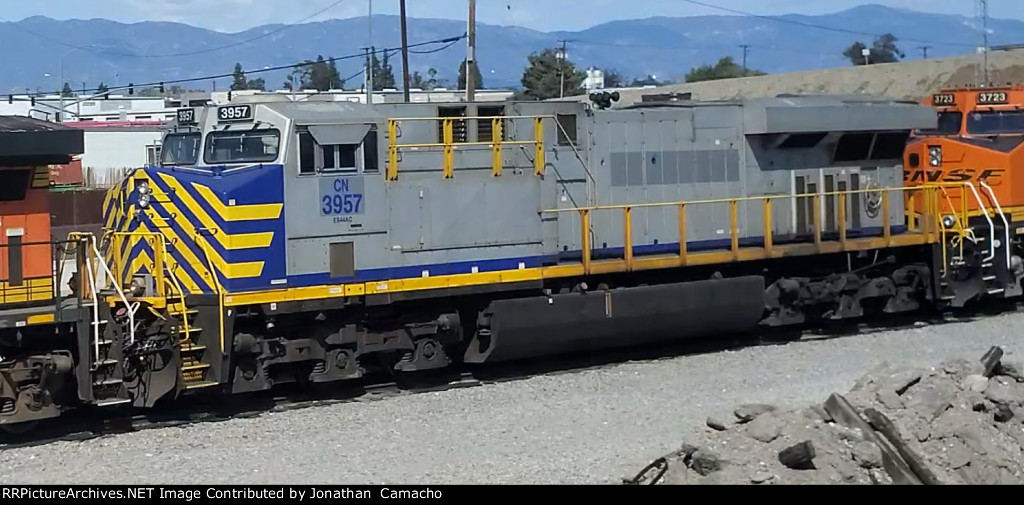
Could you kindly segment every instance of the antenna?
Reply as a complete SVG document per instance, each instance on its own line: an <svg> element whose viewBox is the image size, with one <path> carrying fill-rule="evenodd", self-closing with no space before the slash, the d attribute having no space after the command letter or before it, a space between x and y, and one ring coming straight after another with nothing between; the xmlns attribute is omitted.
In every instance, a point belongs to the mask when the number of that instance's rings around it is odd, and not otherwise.
<svg viewBox="0 0 1024 505"><path fill-rule="evenodd" d="M919 49L921 49L923 54L921 59L928 59L928 50L933 47L928 45L922 45L924 46L919 46Z"/></svg>
<svg viewBox="0 0 1024 505"><path fill-rule="evenodd" d="M751 46L747 44L743 44L739 46L743 50L742 63L744 75L745 77L748 72L747 63L747 57L749 50Z"/></svg>

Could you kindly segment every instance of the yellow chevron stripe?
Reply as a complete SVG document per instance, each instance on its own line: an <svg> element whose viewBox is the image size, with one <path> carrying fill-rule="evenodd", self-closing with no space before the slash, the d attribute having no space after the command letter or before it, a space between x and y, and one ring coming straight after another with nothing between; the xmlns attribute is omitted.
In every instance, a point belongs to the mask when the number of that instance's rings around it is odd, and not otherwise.
<svg viewBox="0 0 1024 505"><path fill-rule="evenodd" d="M268 232L232 235L224 233L216 223L202 208L178 180L171 176L162 173L158 174L167 185L175 190L175 193L189 210L197 217L204 228L220 231L212 236L225 249L232 250L258 248L266 248L271 245L273 238L273 232ZM167 208L176 207L170 203L161 203ZM160 198L160 202L169 202L169 198ZM224 215L223 211L218 210L219 214ZM211 203L215 210L218 208ZM214 195L215 200L219 202Z"/></svg>
<svg viewBox="0 0 1024 505"><path fill-rule="evenodd" d="M214 248L207 248L214 266L228 279L251 278L257 278L261 276L264 265L263 261L232 264L224 260ZM168 224L163 216L153 215L154 223L160 226L163 233L173 244L177 238L177 243L183 244L180 248L188 261L199 272L207 272L206 263L200 261L191 248L187 247ZM154 197L160 201L165 211L171 214L182 214L175 204L171 203L169 196L158 187L153 185ZM199 233L193 223L186 219L175 220L185 233L190 234L194 242ZM211 218L196 205L183 197L183 201L190 210L206 225L206 221L212 222ZM161 177L167 179L164 174L160 174ZM178 182L172 178L171 181Z"/></svg>
<svg viewBox="0 0 1024 505"><path fill-rule="evenodd" d="M186 271L179 267L177 260L169 250L166 258L167 266L189 291L194 293L203 291L196 280ZM198 264L196 271L200 275L209 280L209 272L192 252L190 248L186 247L180 247L175 250L181 251L186 260L194 266ZM180 243L173 231L169 229L164 229L164 236L169 242L168 247L169 249L175 239ZM153 233L145 222L141 223L136 231L140 233ZM133 236L131 246L128 250L130 252L144 237ZM133 273L138 271L135 265L137 258L132 260L131 268ZM140 256L149 257L148 253L141 251ZM151 258L150 264L154 263ZM158 216L155 217L162 219Z"/></svg>
<svg viewBox="0 0 1024 505"><path fill-rule="evenodd" d="M207 187L193 182L192 185L202 197L224 220L229 221L270 220L280 218L283 204L261 204L230 206L225 205L213 191Z"/></svg>

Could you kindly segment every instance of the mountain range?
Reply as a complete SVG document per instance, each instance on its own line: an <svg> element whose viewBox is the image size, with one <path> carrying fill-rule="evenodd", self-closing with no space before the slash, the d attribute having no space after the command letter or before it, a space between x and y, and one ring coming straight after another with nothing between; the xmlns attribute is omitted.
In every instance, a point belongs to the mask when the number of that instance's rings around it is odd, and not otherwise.
<svg viewBox="0 0 1024 505"><path fill-rule="evenodd" d="M771 74L851 65L841 53L857 40L872 45L872 34L893 33L906 59L930 58L973 54L983 42L977 19L867 5L827 15L660 17L609 22L582 31L544 32L518 27L477 24L477 59L485 88L517 87L530 53L565 43L570 60L579 68L613 69L629 80L648 76L680 83L691 68L729 56L742 64L746 44L748 67ZM237 62L249 71L286 65L309 59L354 56L337 62L342 77L358 74L363 67L362 48L367 45L367 17L288 25L265 25L237 33L221 33L177 23L160 22L120 23L102 19L58 20L38 16L0 24L0 93L53 92L61 87L60 75L75 88L95 88L101 81L110 87L132 83L170 81L230 73ZM412 47L409 56L410 71L425 75L432 67L454 87L466 44L464 38L453 44L435 44ZM465 35L465 20L411 18L407 20L409 45ZM401 47L400 21L397 16L379 15L373 17L374 44L378 49ZM1024 21L989 19L990 45L1024 43ZM189 89L227 89L232 79L224 77L182 84ZM275 71L247 76L265 78L269 88L279 89L288 71ZM389 61L400 86L402 65L400 52ZM364 78L360 75L346 83L349 89L360 87Z"/></svg>

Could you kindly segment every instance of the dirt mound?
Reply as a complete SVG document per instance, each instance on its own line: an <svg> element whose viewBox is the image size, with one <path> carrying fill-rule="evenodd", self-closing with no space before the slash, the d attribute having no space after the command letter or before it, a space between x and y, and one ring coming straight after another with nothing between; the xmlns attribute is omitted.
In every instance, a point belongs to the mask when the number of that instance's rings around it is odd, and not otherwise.
<svg viewBox="0 0 1024 505"><path fill-rule="evenodd" d="M734 410L734 419L708 419L705 439L685 442L679 449L651 463L625 484L1024 484L1024 377L1020 366L1001 362L1002 349L994 347L979 360L952 359L930 369L895 368L885 363L862 377L847 395L833 394L820 405L784 412L771 405L742 405Z"/></svg>

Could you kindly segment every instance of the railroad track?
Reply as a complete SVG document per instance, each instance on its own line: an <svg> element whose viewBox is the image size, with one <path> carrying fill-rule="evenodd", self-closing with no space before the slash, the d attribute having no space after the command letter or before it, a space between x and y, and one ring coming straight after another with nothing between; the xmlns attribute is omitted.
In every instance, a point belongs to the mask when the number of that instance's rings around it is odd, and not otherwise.
<svg viewBox="0 0 1024 505"><path fill-rule="evenodd" d="M816 326L780 331L770 330L754 335L743 335L597 352L565 357L550 358L526 364L496 365L481 367L472 371L450 371L394 380L371 381L341 386L328 384L312 388L289 384L282 386L279 392L212 398L200 397L180 401L169 407L151 409L144 414L113 414L109 411L73 411L59 418L42 422L33 430L24 434L0 432L0 451L62 442L81 441L151 429L177 427L255 417L272 413L350 403L365 403L424 393L439 392L554 375L578 373L611 367L630 362L651 362L677 358L681 356L843 337L856 334L861 335L968 322L994 316L1024 312L1024 305L1005 302L990 307L954 313L924 313L894 316L867 323Z"/></svg>

